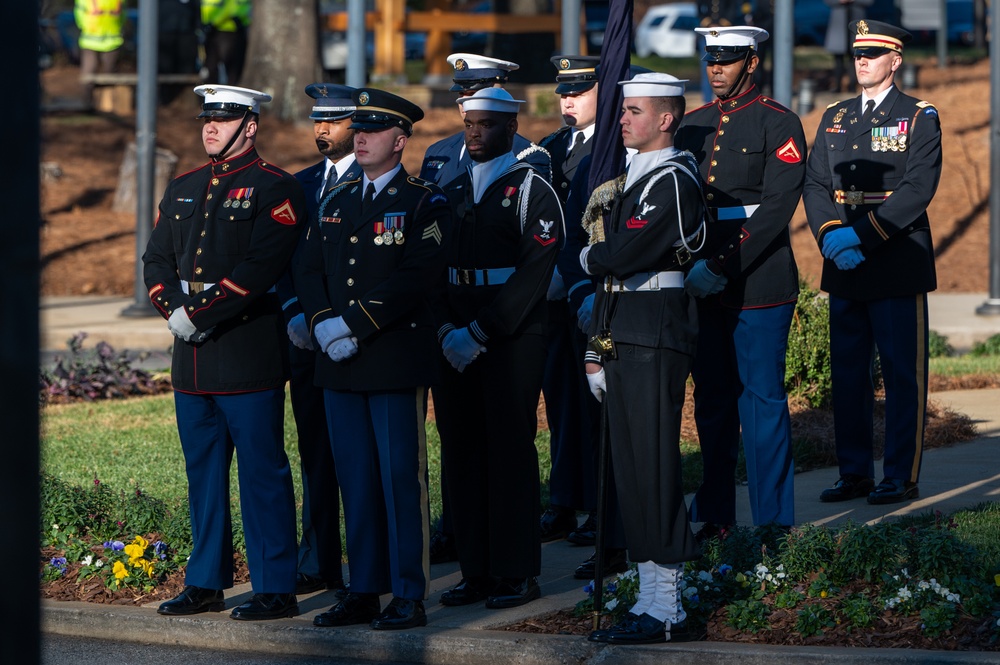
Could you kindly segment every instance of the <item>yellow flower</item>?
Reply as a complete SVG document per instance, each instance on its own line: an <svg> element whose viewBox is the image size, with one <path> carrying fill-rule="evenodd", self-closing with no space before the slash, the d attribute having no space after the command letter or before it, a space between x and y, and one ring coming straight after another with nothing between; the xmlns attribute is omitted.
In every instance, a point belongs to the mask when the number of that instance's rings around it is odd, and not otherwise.
<svg viewBox="0 0 1000 665"><path fill-rule="evenodd" d="M996 574L994 578L996 586L1000 586L1000 574Z"/></svg>
<svg viewBox="0 0 1000 665"><path fill-rule="evenodd" d="M147 540L140 536L136 536L133 542L136 546L137 545L144 550L147 548L149 544Z"/></svg>
<svg viewBox="0 0 1000 665"><path fill-rule="evenodd" d="M125 546L124 549L125 554L129 556L129 562L134 565L138 559L140 559L144 555L145 548L134 543Z"/></svg>
<svg viewBox="0 0 1000 665"><path fill-rule="evenodd" d="M113 568L113 574L118 580L122 580L129 574L124 564L120 561L115 561Z"/></svg>
<svg viewBox="0 0 1000 665"><path fill-rule="evenodd" d="M828 592L827 590L823 590L822 592L821 590L820 596L821 598L825 598L828 597Z"/></svg>

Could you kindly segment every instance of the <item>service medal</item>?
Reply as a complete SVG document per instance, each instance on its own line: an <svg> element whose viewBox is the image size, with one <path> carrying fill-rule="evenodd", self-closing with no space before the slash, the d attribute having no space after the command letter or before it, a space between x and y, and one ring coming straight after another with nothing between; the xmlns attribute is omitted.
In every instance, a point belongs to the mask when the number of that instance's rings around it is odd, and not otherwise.
<svg viewBox="0 0 1000 665"><path fill-rule="evenodd" d="M232 202L230 199L226 199L223 204L224 209L225 208L229 208L232 204Z"/></svg>
<svg viewBox="0 0 1000 665"><path fill-rule="evenodd" d="M381 236L383 243L387 245L392 245L394 241L393 235L391 231L385 231Z"/></svg>
<svg viewBox="0 0 1000 665"><path fill-rule="evenodd" d="M396 230L393 234L394 240L398 243L402 243L403 241L404 236L402 231L400 230Z"/></svg>
<svg viewBox="0 0 1000 665"><path fill-rule="evenodd" d="M512 204L511 203L509 198L505 198L500 204L504 207L508 207Z"/></svg>
<svg viewBox="0 0 1000 665"><path fill-rule="evenodd" d="M242 208L246 209L250 208L251 204L252 203L248 200L244 200L242 204Z"/></svg>
<svg viewBox="0 0 1000 665"><path fill-rule="evenodd" d="M382 245L384 241L381 235L376 235L374 238L374 243L377 245Z"/></svg>

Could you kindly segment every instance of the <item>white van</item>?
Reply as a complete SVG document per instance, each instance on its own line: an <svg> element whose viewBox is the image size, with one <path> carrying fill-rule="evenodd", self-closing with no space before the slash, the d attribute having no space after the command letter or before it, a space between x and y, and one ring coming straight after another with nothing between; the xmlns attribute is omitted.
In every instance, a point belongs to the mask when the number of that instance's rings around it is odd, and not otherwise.
<svg viewBox="0 0 1000 665"><path fill-rule="evenodd" d="M696 54L696 34L693 29L698 26L696 4L687 2L650 6L635 31L634 39L635 53L641 57L647 57L654 54L661 57L669 58L691 57Z"/></svg>

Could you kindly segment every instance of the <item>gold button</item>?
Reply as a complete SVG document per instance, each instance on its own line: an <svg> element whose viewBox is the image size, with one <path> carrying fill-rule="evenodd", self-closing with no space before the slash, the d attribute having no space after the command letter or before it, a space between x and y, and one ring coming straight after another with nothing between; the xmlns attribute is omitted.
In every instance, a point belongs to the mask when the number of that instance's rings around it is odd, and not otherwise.
<svg viewBox="0 0 1000 665"><path fill-rule="evenodd" d="M710 193L706 194L706 199L710 201L713 200L714 200L714 195L713 193Z"/></svg>
<svg viewBox="0 0 1000 665"><path fill-rule="evenodd" d="M235 219L234 216L230 216L229 218L231 222L232 221Z"/></svg>
<svg viewBox="0 0 1000 665"><path fill-rule="evenodd" d="M708 177L708 181L709 183L713 183L715 181L715 177L716 176L712 175Z"/></svg>
<svg viewBox="0 0 1000 665"><path fill-rule="evenodd" d="M178 214L176 214L175 217L175 219L180 219L180 215Z"/></svg>
<svg viewBox="0 0 1000 665"><path fill-rule="evenodd" d="M196 275L201 275L203 271L204 270L200 267L199 267L194 270Z"/></svg>
<svg viewBox="0 0 1000 665"><path fill-rule="evenodd" d="M356 243L358 242L358 238L355 236L351 236L350 239L349 239L351 243Z"/></svg>
<svg viewBox="0 0 1000 665"><path fill-rule="evenodd" d="M856 170L856 166L855 164L851 164L850 169L852 171Z"/></svg>
<svg viewBox="0 0 1000 665"><path fill-rule="evenodd" d="M207 303L207 299L206 298L202 298L202 301L200 302L204 303L202 304Z"/></svg>
<svg viewBox="0 0 1000 665"><path fill-rule="evenodd" d="M188 309L189 311L193 312L194 308L193 306L189 306Z"/></svg>
<svg viewBox="0 0 1000 665"><path fill-rule="evenodd" d="M355 304L355 300L351 299L353 300L349 300L349 306L353 306Z"/></svg>
<svg viewBox="0 0 1000 665"><path fill-rule="evenodd" d="M356 263L356 259L352 258L350 258L348 262L350 266L351 265L355 265Z"/></svg>
<svg viewBox="0 0 1000 665"><path fill-rule="evenodd" d="M348 286L352 286L354 285L354 281L353 278L348 278L346 282Z"/></svg>
<svg viewBox="0 0 1000 665"><path fill-rule="evenodd" d="M196 251L196 255L201 255L203 251L203 248L198 247Z"/></svg>
<svg viewBox="0 0 1000 665"><path fill-rule="evenodd" d="M205 237L206 233L205 229L204 231L203 229L200 234L201 237Z"/></svg>
<svg viewBox="0 0 1000 665"><path fill-rule="evenodd" d="M723 115L721 120L722 120L723 123L728 123L729 121L729 116L727 115Z"/></svg>
<svg viewBox="0 0 1000 665"><path fill-rule="evenodd" d="M207 219L209 217L209 213L207 211L204 213L204 217Z"/></svg>
<svg viewBox="0 0 1000 665"><path fill-rule="evenodd" d="M719 130L718 131L718 135L720 135L720 136L725 134L725 130L721 129Z"/></svg>
<svg viewBox="0 0 1000 665"><path fill-rule="evenodd" d="M721 146L717 145L715 145L714 150L717 151L721 150ZM206 214L207 216L207 213Z"/></svg>
<svg viewBox="0 0 1000 665"><path fill-rule="evenodd" d="M220 182L218 178L213 178L211 182L212 185L218 185Z"/></svg>
<svg viewBox="0 0 1000 665"><path fill-rule="evenodd" d="M745 153L747 152L746 148L742 148L741 150L744 154Z"/></svg>
<svg viewBox="0 0 1000 665"><path fill-rule="evenodd" d="M858 149L858 145L856 144L855 144L852 146L854 150L857 150Z"/></svg>
<svg viewBox="0 0 1000 665"><path fill-rule="evenodd" d="M213 198L213 194L211 193L210 192L207 196L207 200L211 200Z"/></svg>
<svg viewBox="0 0 1000 665"><path fill-rule="evenodd" d="M229 164L227 163L225 164L223 164L222 167L223 171L228 171L229 167Z"/></svg>
<svg viewBox="0 0 1000 665"><path fill-rule="evenodd" d="M717 165L717 160L712 160L710 163L712 167L718 166Z"/></svg>

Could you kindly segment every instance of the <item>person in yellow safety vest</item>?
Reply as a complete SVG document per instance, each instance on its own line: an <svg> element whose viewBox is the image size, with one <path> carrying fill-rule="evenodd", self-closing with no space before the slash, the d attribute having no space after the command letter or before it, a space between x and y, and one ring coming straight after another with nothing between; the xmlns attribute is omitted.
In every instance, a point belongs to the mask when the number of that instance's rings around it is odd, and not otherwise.
<svg viewBox="0 0 1000 665"><path fill-rule="evenodd" d="M234 85L238 83L243 69L247 42L247 30L251 20L251 0L201 0L201 15L205 33L205 65L207 80Z"/></svg>
<svg viewBox="0 0 1000 665"><path fill-rule="evenodd" d="M124 0L75 0L74 15L80 31L79 45L80 49L80 72L83 85L84 102L91 108L94 85L88 78L97 72L110 73L116 70L121 46L124 41L122 34L124 19Z"/></svg>

